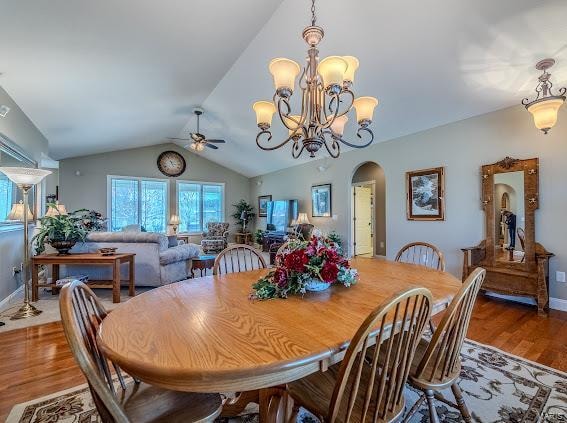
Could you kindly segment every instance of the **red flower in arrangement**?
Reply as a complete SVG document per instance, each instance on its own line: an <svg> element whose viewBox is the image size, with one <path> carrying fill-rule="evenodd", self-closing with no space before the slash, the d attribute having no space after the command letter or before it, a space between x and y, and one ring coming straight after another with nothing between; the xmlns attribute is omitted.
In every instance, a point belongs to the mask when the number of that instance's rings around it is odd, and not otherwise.
<svg viewBox="0 0 567 423"><path fill-rule="evenodd" d="M284 259L284 264L287 269L292 271L301 272L304 270L304 266L309 263L309 258L305 253L305 249L300 249L293 251L286 255Z"/></svg>
<svg viewBox="0 0 567 423"><path fill-rule="evenodd" d="M339 270L338 266L335 264L327 261L323 266L322 270L320 271L320 275L323 281L329 283L333 283L337 278Z"/></svg>
<svg viewBox="0 0 567 423"><path fill-rule="evenodd" d="M337 252L336 250L332 249L326 249L325 253L326 255L327 261L329 261L333 263L340 263L342 259L343 260L344 260Z"/></svg>
<svg viewBox="0 0 567 423"><path fill-rule="evenodd" d="M280 288L286 286L288 281L287 275L285 270L281 268L277 268L274 272L274 276L273 277L274 283L278 285Z"/></svg>

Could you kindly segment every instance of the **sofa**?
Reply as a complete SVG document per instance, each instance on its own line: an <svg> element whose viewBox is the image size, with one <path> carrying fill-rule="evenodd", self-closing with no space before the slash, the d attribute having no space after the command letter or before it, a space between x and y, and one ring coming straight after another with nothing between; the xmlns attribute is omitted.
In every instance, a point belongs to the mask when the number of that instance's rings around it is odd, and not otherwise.
<svg viewBox="0 0 567 423"><path fill-rule="evenodd" d="M190 278L191 259L200 255L200 246L193 244L171 245L168 237L163 234L146 232L127 232L92 232L88 234L85 242L76 244L70 253L91 252L97 252L99 248L108 247L116 247L118 252L135 253L135 282L136 286L156 287ZM110 266L70 266L66 268L61 265L61 276L66 276L84 274L95 280L111 280L111 271ZM120 271L124 280L128 274L128 264L124 264Z"/></svg>

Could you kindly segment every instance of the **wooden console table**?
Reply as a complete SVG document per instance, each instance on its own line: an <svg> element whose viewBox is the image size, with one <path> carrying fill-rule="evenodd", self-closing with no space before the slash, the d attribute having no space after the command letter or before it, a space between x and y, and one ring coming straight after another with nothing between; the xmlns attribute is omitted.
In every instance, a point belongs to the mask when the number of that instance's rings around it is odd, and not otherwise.
<svg viewBox="0 0 567 423"><path fill-rule="evenodd" d="M248 232L246 233L242 233L238 232L236 233L235 234L235 242L238 244L244 244L248 245L252 243L252 233Z"/></svg>
<svg viewBox="0 0 567 423"><path fill-rule="evenodd" d="M113 272L112 280L89 280L88 286L92 288L112 288L113 292L113 303L120 303L121 271L120 267L122 263L129 263L129 274L128 283L130 296L135 296L135 271L134 260L135 254L131 253L120 253L108 256L104 256L99 253L82 253L65 255L49 254L38 255L31 258L32 272L32 301L38 301L38 291L40 287L51 287L53 295L59 291L56 282L59 278L59 265L103 265L112 266ZM43 265L47 266L51 265L52 269L52 283L39 283L39 267Z"/></svg>

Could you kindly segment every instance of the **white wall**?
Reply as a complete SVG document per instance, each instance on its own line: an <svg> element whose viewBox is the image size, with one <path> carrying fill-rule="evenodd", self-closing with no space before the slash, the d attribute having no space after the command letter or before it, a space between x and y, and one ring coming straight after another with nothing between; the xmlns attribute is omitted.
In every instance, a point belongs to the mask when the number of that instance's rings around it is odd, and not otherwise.
<svg viewBox="0 0 567 423"><path fill-rule="evenodd" d="M372 146L365 149L346 152L338 159L329 161L330 167L324 172L319 172L320 160L253 178L250 183L250 197L254 202L259 195L272 195L274 199L299 198L300 210L311 215L310 188L312 184L333 183L333 218L311 218L312 222L325 231L336 230L345 237L349 237L350 206L350 186L353 173L362 162L374 161L384 168L386 187L387 256L392 259L400 247L411 241L422 240L438 245L446 255L449 271L460 277L463 256L459 248L475 245L484 238L484 214L480 205L481 182L480 165L496 162L507 156L523 159L535 157L540 158L540 208L536 213L536 240L556 255L551 261L550 296L567 300L567 284L555 282L555 270L567 271L567 227L563 223L567 209L567 168L565 164L567 157L567 107L562 107L557 126L546 136L534 127L531 117L521 105L453 123ZM444 166L446 171L446 221L422 222L406 220L405 171ZM265 152L266 161L273 154L290 154L289 151ZM259 227L265 226L265 220L259 220ZM380 127L374 127L373 131L380 131Z"/></svg>
<svg viewBox="0 0 567 423"><path fill-rule="evenodd" d="M0 117L0 132L17 144L31 158L39 162L42 156L42 153L47 154L48 150L48 143L46 139L14 101L2 87L0 87L0 105L5 105L10 107L10 111L5 118ZM12 268L15 267L19 268L23 258L23 238L22 229L10 232L0 232L0 301L16 290L18 286L18 279L12 275Z"/></svg>
<svg viewBox="0 0 567 423"><path fill-rule="evenodd" d="M233 213L232 205L242 199L249 200L249 179L244 176L173 144L162 144L152 146L73 158L60 161L59 174L59 183L60 201L70 211L82 208L94 209L106 216L107 210L107 175L112 175L146 177L167 179L157 168L157 158L163 151L172 150L179 152L184 156L187 163L187 170L178 178L170 178L170 214L175 213L176 197L176 180L187 180L225 183L225 218L232 222L231 229L234 233L235 225L228 216ZM222 155L222 149L217 153ZM77 170L81 175L76 175Z"/></svg>

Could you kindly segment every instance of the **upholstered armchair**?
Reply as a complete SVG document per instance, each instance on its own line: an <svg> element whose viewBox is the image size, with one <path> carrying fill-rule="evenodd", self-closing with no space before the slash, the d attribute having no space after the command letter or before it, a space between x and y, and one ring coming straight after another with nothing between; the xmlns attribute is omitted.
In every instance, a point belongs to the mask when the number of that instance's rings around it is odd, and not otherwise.
<svg viewBox="0 0 567 423"><path fill-rule="evenodd" d="M207 222L207 231L202 234L203 238L201 242L202 249L205 253L214 252L219 252L228 247L229 223L225 222Z"/></svg>

